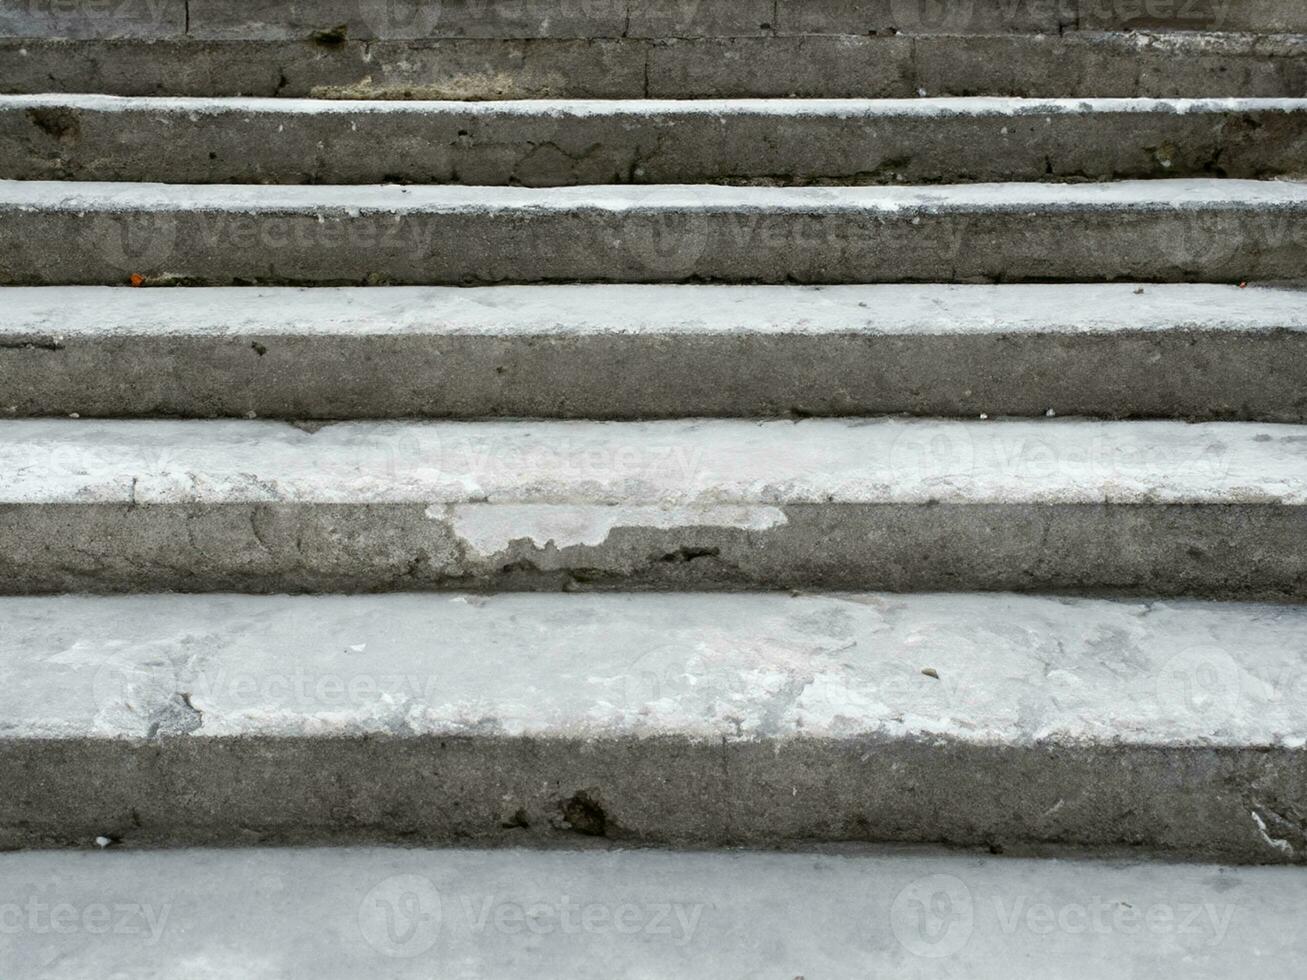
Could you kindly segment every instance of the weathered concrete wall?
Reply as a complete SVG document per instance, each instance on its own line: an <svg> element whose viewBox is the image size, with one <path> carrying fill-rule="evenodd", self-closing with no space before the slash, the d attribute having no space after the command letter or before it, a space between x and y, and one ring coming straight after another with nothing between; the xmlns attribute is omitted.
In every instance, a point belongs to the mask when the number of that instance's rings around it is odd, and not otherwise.
<svg viewBox="0 0 1307 980"><path fill-rule="evenodd" d="M1078 31L1160 30L1289 33L1307 31L1307 14L1296 0L996 0L943 4L930 0L634 0L515 0L509 3L478 0L99 0L10 0L0 11L0 34L23 37L111 38L192 38L210 40L320 39L325 43L346 40L452 38L604 38L829 35L964 35L1006 33L1060 34Z"/></svg>
<svg viewBox="0 0 1307 980"><path fill-rule="evenodd" d="M421 99L795 97L897 98L987 95L1042 97L1301 97L1307 89L1307 40L1300 36L1070 34L1058 36L830 36L682 39L466 39L325 43L305 41L210 42L190 41L0 39L0 93L92 92L121 95L270 96Z"/></svg>

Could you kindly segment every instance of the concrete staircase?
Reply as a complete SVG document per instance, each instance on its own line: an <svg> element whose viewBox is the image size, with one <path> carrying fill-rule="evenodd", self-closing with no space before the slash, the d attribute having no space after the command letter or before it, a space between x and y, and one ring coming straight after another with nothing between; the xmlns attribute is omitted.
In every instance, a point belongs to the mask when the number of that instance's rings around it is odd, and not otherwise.
<svg viewBox="0 0 1307 980"><path fill-rule="evenodd" d="M1295 872L1133 862L1159 858L1255 865L1307 862L1307 168L1307 7L1294 0L1209 2L818 0L450 0L125 0L109 3L0 4L0 582L0 848L108 847L126 854L10 854L0 896L0 976L395 977L675 974L769 950L746 974L1010 976L1017 956L1046 976L1167 971L1228 976L1231 954L1117 943L1125 908L1191 905L1257 955L1260 974L1295 976L1297 929L1267 925L1303 888ZM646 930L475 928L478 873L525 908L555 879L614 924L617 906L699 908L707 924L672 948ZM43 881L83 913L97 895L148 892L206 934L201 948L168 935L153 952L32 924ZM260 932L289 879L329 939ZM1061 945L1033 957L1022 911L1033 894L1050 906ZM532 851L279 850L277 844L532 846ZM836 889L838 909L795 919L777 908L780 880L797 895ZM1057 916L1114 888L1110 930L1077 930ZM686 848L686 853L545 854L615 845ZM265 850L135 852L159 846L262 845ZM179 862L208 876L214 896L179 878ZM899 845L953 846L963 853L870 850ZM744 845L805 855L702 853ZM1230 903L1260 918L1220 926ZM230 898L262 867L248 903Z"/></svg>

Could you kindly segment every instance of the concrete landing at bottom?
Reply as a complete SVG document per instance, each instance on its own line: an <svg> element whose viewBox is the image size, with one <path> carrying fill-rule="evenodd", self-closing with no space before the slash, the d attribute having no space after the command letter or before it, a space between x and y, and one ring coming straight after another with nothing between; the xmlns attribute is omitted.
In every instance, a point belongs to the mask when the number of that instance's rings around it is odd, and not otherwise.
<svg viewBox="0 0 1307 980"><path fill-rule="evenodd" d="M830 978L907 977L1031 978L1166 977L1300 977L1307 939L1297 922L1307 895L1307 875L1295 869L1015 859L914 851L792 854L703 852L342 849L19 853L0 856L0 973L9 980L228 980L499 978L721 977Z"/></svg>

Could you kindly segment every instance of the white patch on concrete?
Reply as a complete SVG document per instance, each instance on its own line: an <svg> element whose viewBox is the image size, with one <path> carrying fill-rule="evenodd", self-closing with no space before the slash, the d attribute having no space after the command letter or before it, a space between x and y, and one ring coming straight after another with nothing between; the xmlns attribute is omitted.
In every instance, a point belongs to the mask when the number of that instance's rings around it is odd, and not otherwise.
<svg viewBox="0 0 1307 980"><path fill-rule="evenodd" d="M1100 114L1290 112L1307 111L1307 98L1068 98L950 97L899 99L624 99L602 100L576 99L504 100L477 102L438 100L332 100L297 98L221 97L148 97L89 94L25 94L0 96L0 108L70 108L99 112L143 112L185 115L279 115L354 116L373 114L422 116L449 115L470 118L512 115L560 118L689 115L732 117L756 115L787 117L825 117L874 120L894 116L932 117L981 116L1016 118L1024 116Z"/></svg>
<svg viewBox="0 0 1307 980"><path fill-rule="evenodd" d="M1268 845L1287 854L1293 854L1293 847L1288 841L1280 838L1274 838L1269 835L1265 821L1256 811L1252 811L1251 815L1256 825L1261 836Z"/></svg>
<svg viewBox="0 0 1307 980"><path fill-rule="evenodd" d="M766 530L788 523L782 508L759 505L729 505L674 507L646 506L587 506L544 504L507 505L470 503L428 507L427 516L434 519L448 519L455 534L482 555L489 556L505 550L513 540L527 539L537 547L597 546L604 543L616 527L669 529L696 526L729 527L752 531Z"/></svg>
<svg viewBox="0 0 1307 980"><path fill-rule="evenodd" d="M709 185L604 185L533 188L504 186L412 185L218 185L139 182L0 180L0 210L41 210L94 214L144 212L270 214L300 213L343 218L356 212L376 215L455 214L494 215L509 212L570 212L579 210L738 214L791 210L822 214L852 214L1020 212L1072 208L1103 213L1143 209L1188 212L1214 206L1239 208L1300 207L1307 203L1307 182L1238 179L1190 178L1162 180L1130 180L1076 184L1005 182L928 186L768 187Z"/></svg>
<svg viewBox="0 0 1307 980"><path fill-rule="evenodd" d="M720 511L729 524L751 524L766 508L802 504L1033 503L1245 503L1301 505L1307 501L1307 426L1285 424L1043 419L1005 421L947 421L923 419L683 420L644 422L541 421L338 423L312 433L273 421L24 419L0 422L0 503L205 503L272 502L366 504L374 503L605 506L664 508L746 508Z"/></svg>

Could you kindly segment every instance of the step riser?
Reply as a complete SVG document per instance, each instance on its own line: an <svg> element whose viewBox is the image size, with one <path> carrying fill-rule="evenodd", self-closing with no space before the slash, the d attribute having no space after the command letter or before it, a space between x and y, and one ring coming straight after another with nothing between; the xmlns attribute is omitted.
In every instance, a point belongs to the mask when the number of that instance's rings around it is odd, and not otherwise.
<svg viewBox="0 0 1307 980"><path fill-rule="evenodd" d="M461 37L538 38L694 37L811 34L973 34L1025 32L1057 35L1070 31L1166 30L1289 33L1307 30L1307 14L1296 0L1023 0L1017 2L940 4L929 0L884 0L872 4L850 0L667 0L633 3L626 0L538 0L498 4L489 0L434 4L416 0L339 0L288 3L283 0L144 0L80 5L56 0L37 0L0 13L0 34L23 36L296 40L343 35L351 39Z"/></svg>
<svg viewBox="0 0 1307 980"><path fill-rule="evenodd" d="M982 111L945 107L928 115L878 107L797 107L793 115L745 107L711 110L682 107L612 109L550 105L535 113L483 104L375 111L285 112L268 103L248 105L155 103L103 108L49 99L0 105L0 176L9 178L210 183L303 183L356 184L393 182L544 186L619 183L682 183L875 184L1211 176L1258 178L1307 171L1307 103L1292 111L1261 106L1167 105L1148 112L1054 104Z"/></svg>
<svg viewBox="0 0 1307 980"><path fill-rule="evenodd" d="M767 211L708 204L695 211L656 202L619 211L587 208L536 210L521 207L363 212L357 216L270 207L254 214L135 208L129 201L102 213L6 208L0 211L0 282L9 285L123 285L135 274L150 284L227 285L479 285L562 282L736 282L824 284L910 282L1234 282L1301 278L1307 231L1307 205L1198 204L1188 210L1081 206L994 211L959 205L908 206L888 212L869 207L787 206L778 200Z"/></svg>
<svg viewBox="0 0 1307 980"><path fill-rule="evenodd" d="M422 98L426 99L787 97L888 98L988 95L1039 97L1300 97L1307 89L1307 40L1301 37L1080 35L1061 36L889 37L815 37L684 40L475 40L353 42L327 47L297 42L97 41L0 40L0 93L92 92L117 95L236 96L306 96L336 98Z"/></svg>
<svg viewBox="0 0 1307 980"><path fill-rule="evenodd" d="M1307 332L1155 331L1092 335L991 333L983 336L783 335L602 334L569 338L543 333L518 336L339 335L250 333L237 328L229 337L128 335L0 334L0 412L9 417L79 414L84 417L242 417L252 413L261 418L525 417L595 419L906 414L943 417L1041 416L1054 405L1059 414L1117 418L1171 418L1306 422L1301 365L1307 362Z"/></svg>
<svg viewBox="0 0 1307 980"><path fill-rule="evenodd" d="M8 594L153 591L342 592L449 589L568 590L871 589L897 591L963 590L1307 599L1307 517L1302 506L1248 503L1219 505L825 504L737 507L729 525L718 509L675 508L657 527L638 516L617 520L597 544L555 543L539 529L539 511L498 504L177 504L7 504L0 506L0 590ZM567 506L550 511L547 520L582 527L613 521L611 506Z"/></svg>
<svg viewBox="0 0 1307 980"><path fill-rule="evenodd" d="M938 738L913 742L868 738L699 743L673 738L582 741L457 736L359 739L165 738L157 740L17 740L0 746L0 847L62 846L106 835L144 844L308 843L381 841L543 844L602 837L629 844L733 846L855 841L931 843L1016 848L1053 844L1092 848L1128 845L1141 851L1251 863L1303 860L1302 854L1277 850L1250 832L1254 800L1275 800L1275 810L1294 812L1307 802L1307 754L1300 750L1105 747L1096 750L1038 743L1023 747L984 747ZM1068 800L1055 815L1024 801Z"/></svg>

